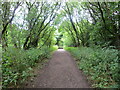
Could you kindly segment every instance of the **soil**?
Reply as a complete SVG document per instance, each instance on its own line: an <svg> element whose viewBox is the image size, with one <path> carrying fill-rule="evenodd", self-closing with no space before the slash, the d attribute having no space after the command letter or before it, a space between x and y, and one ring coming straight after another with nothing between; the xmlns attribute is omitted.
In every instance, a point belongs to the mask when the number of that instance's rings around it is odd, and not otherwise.
<svg viewBox="0 0 120 90"><path fill-rule="evenodd" d="M85 76L78 68L75 61L72 56L71 56L69 52L68 52L63 49L59 49L53 53L52 57L49 61L47 66L46 66L42 69L38 69L37 72L37 76L31 81L33 82L29 82L25 88L90 88L90 85L87 80Z"/></svg>

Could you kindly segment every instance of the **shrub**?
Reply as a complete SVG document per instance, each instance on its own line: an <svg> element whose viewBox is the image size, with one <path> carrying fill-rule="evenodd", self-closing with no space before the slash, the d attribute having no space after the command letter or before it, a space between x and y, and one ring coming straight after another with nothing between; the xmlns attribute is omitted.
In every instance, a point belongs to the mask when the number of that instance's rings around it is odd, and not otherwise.
<svg viewBox="0 0 120 90"><path fill-rule="evenodd" d="M118 73L120 68L118 67L119 59L119 55L118 57L119 52L118 50L107 48L103 48L93 47L95 48L85 47L75 48L67 47L69 48L64 48L67 50L71 52L73 56L75 56L76 57L79 69L82 69L86 75L90 76L90 78L89 79L93 81L93 85L91 86L96 87L101 87L99 88L108 87L114 87L114 88L119 86L118 83L120 79L119 77L120 77L119 73Z"/></svg>
<svg viewBox="0 0 120 90"><path fill-rule="evenodd" d="M32 70L32 66L33 68L36 64L36 63L41 61L45 59L45 58L49 58L50 56L50 52L53 51L49 49L51 48L44 47L40 49L35 49L33 48L29 50L24 51L26 50L17 49L12 47L8 48L7 47L7 51L3 52L2 69L2 82L3 88L6 87L14 85L17 85L23 82L27 79L27 77L31 75L31 74L28 72Z"/></svg>

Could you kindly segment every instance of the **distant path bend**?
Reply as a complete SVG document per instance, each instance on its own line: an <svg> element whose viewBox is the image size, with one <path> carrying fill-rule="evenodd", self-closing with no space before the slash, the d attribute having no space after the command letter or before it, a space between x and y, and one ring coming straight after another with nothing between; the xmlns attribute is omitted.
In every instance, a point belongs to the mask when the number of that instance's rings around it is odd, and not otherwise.
<svg viewBox="0 0 120 90"><path fill-rule="evenodd" d="M49 66L47 66L41 71L40 69L40 75L38 72L39 76L38 74L37 76L32 83L28 84L28 86L26 87L33 88L90 88L90 87L85 77L82 73L77 67L76 63L75 62L71 56L70 53L62 49L57 49L59 50L55 51L48 65Z"/></svg>

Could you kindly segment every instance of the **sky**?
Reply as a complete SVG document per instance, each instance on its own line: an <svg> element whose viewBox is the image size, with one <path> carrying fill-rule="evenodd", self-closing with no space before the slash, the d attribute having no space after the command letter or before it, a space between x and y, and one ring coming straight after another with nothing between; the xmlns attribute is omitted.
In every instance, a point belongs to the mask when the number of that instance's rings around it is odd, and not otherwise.
<svg viewBox="0 0 120 90"><path fill-rule="evenodd" d="M21 6L16 10L15 15L15 16L12 23L19 24L23 25L23 28L26 29L27 29L25 24L24 26L23 24L24 22L24 15L27 15L27 9L25 4L21 4L23 5ZM85 17L88 18L89 18L90 23L91 21L90 15L86 12L88 11L81 10L81 11L80 15L85 18ZM76 19L76 18L80 18L77 16L79 16L77 12L77 9L74 9L74 15L73 20L75 23ZM62 7L56 12L59 13L60 13L61 10L63 10ZM65 4L65 2L62 2L62 6L66 5ZM64 21L65 18L64 17L61 21ZM61 25L57 25L56 28L57 28ZM50 1L49 1L50 3L52 2ZM21 9L21 7L22 7L22 8ZM61 23L62 23L63 22L61 22Z"/></svg>

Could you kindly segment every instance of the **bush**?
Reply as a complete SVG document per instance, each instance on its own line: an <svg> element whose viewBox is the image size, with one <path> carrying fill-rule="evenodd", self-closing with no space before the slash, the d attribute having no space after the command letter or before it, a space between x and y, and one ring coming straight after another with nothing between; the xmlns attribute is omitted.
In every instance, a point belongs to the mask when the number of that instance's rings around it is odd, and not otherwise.
<svg viewBox="0 0 120 90"><path fill-rule="evenodd" d="M96 47L92 48L88 47L79 47L81 48L67 47L69 48L64 48L67 50L71 52L73 56L75 56L78 62L77 61L79 69L82 69L86 75L87 75L91 78L88 78L93 81L93 85L91 86L95 87L99 87L102 88L106 87L110 88L108 87L114 87L114 88L119 86L118 83L120 79L119 77L120 77L119 73L118 73L120 68L118 67L119 59L119 55L118 57L119 52L118 50L106 48L100 48Z"/></svg>
<svg viewBox="0 0 120 90"><path fill-rule="evenodd" d="M11 48L7 48L7 51L3 52L2 68L2 82L3 88L6 87L13 85L17 85L23 82L27 79L27 77L31 75L31 74L28 72L32 70L32 66L33 68L36 64L36 63L41 61L45 59L45 58L49 58L50 57L50 53L52 50L52 49L45 47L44 47L40 49L35 49L33 48L29 50L23 50L10 47Z"/></svg>

